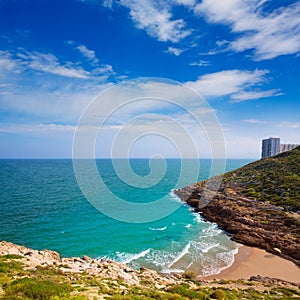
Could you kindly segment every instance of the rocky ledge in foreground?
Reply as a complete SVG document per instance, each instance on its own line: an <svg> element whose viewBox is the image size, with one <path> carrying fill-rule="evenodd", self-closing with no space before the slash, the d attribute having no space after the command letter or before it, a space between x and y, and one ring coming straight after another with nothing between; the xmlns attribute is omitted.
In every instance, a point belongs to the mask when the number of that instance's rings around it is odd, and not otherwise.
<svg viewBox="0 0 300 300"><path fill-rule="evenodd" d="M221 178L216 177L209 181L203 181L176 191L175 192L181 199L201 213L206 220L217 223L220 227L232 235L232 239L243 244L261 248L290 260L300 267L300 217L299 212L300 208L300 146L293 150L270 158L257 161L234 171L224 174L221 184L216 194L207 186L213 186L213 181L217 182ZM210 198L213 193L214 197Z"/></svg>
<svg viewBox="0 0 300 300"><path fill-rule="evenodd" d="M174 300L200 299L204 300L217 299L283 299L286 295L293 298L300 295L298 284L267 277L253 276L248 280L228 281L196 281L192 274L186 273L182 278L171 276L165 277L153 271L144 268L138 271L131 269L124 265L110 260L104 260L98 261L86 256L79 258L61 258L57 252L46 250L39 251L2 241L0 245L0 300L27 300L31 299L48 300L82 300L89 299L93 300L102 299L128 300L135 299L151 300L155 299Z"/></svg>
<svg viewBox="0 0 300 300"><path fill-rule="evenodd" d="M8 242L4 241L0 241L0 255L15 255L19 256L26 270L33 270L42 267L46 268L48 267L52 268L53 267L58 268L62 274L70 274L81 273L90 276L100 276L103 278L114 280L120 280L124 281L129 285L139 285L146 280L153 282L158 287L177 282L179 279L171 275L162 276L152 270L144 268L138 271L130 268L123 264L110 260L96 260L89 257L88 256L67 258L61 258L58 252L47 250L38 251Z"/></svg>

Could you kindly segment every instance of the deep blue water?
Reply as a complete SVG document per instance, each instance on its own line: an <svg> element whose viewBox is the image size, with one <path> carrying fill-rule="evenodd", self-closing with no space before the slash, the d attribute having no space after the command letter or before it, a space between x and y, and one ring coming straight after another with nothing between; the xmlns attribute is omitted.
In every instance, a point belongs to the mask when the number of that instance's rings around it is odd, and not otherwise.
<svg viewBox="0 0 300 300"><path fill-rule="evenodd" d="M182 204L175 212L157 221L138 224L122 222L108 217L100 212L87 201L80 190L75 177L71 160L27 160L0 160L0 239L38 249L50 249L58 251L64 256L80 256L84 254L96 258L106 257L127 263L131 266L137 268L143 265L164 272L187 269L206 274L212 273L232 262L234 254L238 246L219 230L216 225L203 221L198 215L191 213L190 208ZM175 159L166 160L166 172L159 182L152 187L146 188L141 188L129 186L121 180L115 172L111 160L105 159L98 159L97 164L99 172L109 190L119 197L131 202L138 203L150 202L162 197L166 197L162 205L170 205L180 201L170 192L176 184L180 171L182 161ZM130 161L133 171L140 176L146 176L150 171L148 161L143 159L135 159ZM209 178L210 160L200 160L200 167L199 180ZM236 169L252 160L227 160L226 170ZM191 183L188 176L181 181L182 186ZM113 205L108 209L113 209L117 213L121 208ZM150 211L142 211L141 214L150 214ZM190 160L191 167L194 162Z"/></svg>

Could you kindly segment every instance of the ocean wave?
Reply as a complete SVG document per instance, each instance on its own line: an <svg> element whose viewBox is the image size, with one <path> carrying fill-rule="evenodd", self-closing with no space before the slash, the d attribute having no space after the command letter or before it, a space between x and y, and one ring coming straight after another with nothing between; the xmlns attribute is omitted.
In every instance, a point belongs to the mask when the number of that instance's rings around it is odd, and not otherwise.
<svg viewBox="0 0 300 300"><path fill-rule="evenodd" d="M118 257L120 257L122 263L127 264L133 261L143 257L150 253L151 249L147 249L139 253L134 254L126 253L117 253Z"/></svg>
<svg viewBox="0 0 300 300"><path fill-rule="evenodd" d="M206 223L203 218L199 213L194 213L193 211L192 215L193 214L195 218L193 219L197 222L195 223Z"/></svg>
<svg viewBox="0 0 300 300"><path fill-rule="evenodd" d="M174 273L172 274L177 273L182 273L186 270L180 269L176 269L164 268L159 272L165 274L169 274Z"/></svg>
<svg viewBox="0 0 300 300"><path fill-rule="evenodd" d="M210 223L209 227L202 229L201 232L205 235L202 235L202 237L206 237L215 236L220 235L218 234L222 233L222 230L217 227L217 225L211 224Z"/></svg>
<svg viewBox="0 0 300 300"><path fill-rule="evenodd" d="M178 255L168 266L168 268L169 268L177 262L184 256L188 253L191 245L191 243L189 242Z"/></svg>
<svg viewBox="0 0 300 300"><path fill-rule="evenodd" d="M102 256L96 257L96 260L100 261L103 260L107 260L111 259L109 256L106 255Z"/></svg>
<svg viewBox="0 0 300 300"><path fill-rule="evenodd" d="M191 227L191 224L188 224L184 227L189 228Z"/></svg>
<svg viewBox="0 0 300 300"><path fill-rule="evenodd" d="M209 267L204 268L203 272L203 276L208 276L220 274L222 271L230 267L231 267L234 262L235 253L236 254L237 254L239 250L239 248L238 248L225 252L217 254L217 256L216 258L226 264L225 265L225 266L220 267L216 266L213 266L213 264L209 265L211 266Z"/></svg>
<svg viewBox="0 0 300 300"><path fill-rule="evenodd" d="M180 197L175 194L174 190L171 190L169 193L169 195L171 199L177 201L175 202L179 202L183 204L185 203L180 199Z"/></svg>
<svg viewBox="0 0 300 300"><path fill-rule="evenodd" d="M156 231L163 231L167 229L167 226L163 226L165 227L157 228L149 227L149 230Z"/></svg>
<svg viewBox="0 0 300 300"><path fill-rule="evenodd" d="M211 245L203 249L201 249L203 253L208 253L208 251L214 248L219 246L221 244L217 243L212 245Z"/></svg>

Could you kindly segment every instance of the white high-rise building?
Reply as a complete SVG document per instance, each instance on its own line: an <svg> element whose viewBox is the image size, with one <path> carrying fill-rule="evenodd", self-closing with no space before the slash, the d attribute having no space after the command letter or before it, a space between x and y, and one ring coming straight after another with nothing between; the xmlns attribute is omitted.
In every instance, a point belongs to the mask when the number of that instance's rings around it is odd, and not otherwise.
<svg viewBox="0 0 300 300"><path fill-rule="evenodd" d="M280 144L280 152L283 152L292 150L298 146L300 145L298 144Z"/></svg>
<svg viewBox="0 0 300 300"><path fill-rule="evenodd" d="M262 152L261 157L263 158L267 158L275 155L279 153L280 153L280 138L278 138L270 137L270 138L262 140Z"/></svg>

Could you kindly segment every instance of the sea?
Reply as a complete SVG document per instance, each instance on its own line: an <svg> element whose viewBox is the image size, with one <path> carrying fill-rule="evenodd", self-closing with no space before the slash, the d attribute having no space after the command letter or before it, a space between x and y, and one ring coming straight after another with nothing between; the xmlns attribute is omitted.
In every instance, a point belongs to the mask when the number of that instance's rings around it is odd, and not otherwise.
<svg viewBox="0 0 300 300"><path fill-rule="evenodd" d="M159 181L149 188L134 187L125 183L114 170L114 165L111 159L97 159L96 163L100 176L111 191L127 201L142 203L155 201L159 197L164 196L164 205L179 203L178 208L173 212L155 221L135 223L121 221L105 214L94 207L85 197L80 189L75 176L71 159L2 159L0 163L0 240L4 240L40 250L47 249L58 251L62 256L67 257L87 255L96 259L112 259L137 269L143 266L164 273L179 273L188 270L204 276L218 273L223 269L231 265L240 245L232 241L216 224L205 221L199 213L195 213L174 194L173 190L180 174L182 159L166 159L166 172ZM130 159L129 163L133 171L140 176L146 176L150 171L149 159ZM211 164L210 159L201 159L198 180L206 179L210 176ZM249 159L227 159L226 164L226 171L233 170L253 161ZM113 205L109 208L117 215L119 207ZM193 184L187 181L181 181L182 185ZM194 165L195 161L189 160L190 165ZM151 214L151 211L144 211L143 214Z"/></svg>

